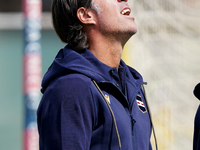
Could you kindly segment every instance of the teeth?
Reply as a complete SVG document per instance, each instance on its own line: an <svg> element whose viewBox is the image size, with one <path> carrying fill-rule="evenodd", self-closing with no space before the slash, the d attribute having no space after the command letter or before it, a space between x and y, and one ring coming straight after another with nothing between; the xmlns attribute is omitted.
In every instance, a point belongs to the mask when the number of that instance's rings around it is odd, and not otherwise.
<svg viewBox="0 0 200 150"><path fill-rule="evenodd" d="M127 12L131 12L130 11L129 9L126 9L122 11L121 14L123 15L127 13Z"/></svg>

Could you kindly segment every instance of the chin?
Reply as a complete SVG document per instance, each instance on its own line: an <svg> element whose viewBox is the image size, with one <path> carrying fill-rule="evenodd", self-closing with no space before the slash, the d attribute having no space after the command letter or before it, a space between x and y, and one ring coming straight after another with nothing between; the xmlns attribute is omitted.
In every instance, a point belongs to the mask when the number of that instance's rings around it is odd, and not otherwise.
<svg viewBox="0 0 200 150"><path fill-rule="evenodd" d="M137 33L138 30L136 29L132 29L134 30L129 31L130 36L132 36Z"/></svg>
<svg viewBox="0 0 200 150"><path fill-rule="evenodd" d="M131 36L137 33L138 29L137 26L132 26L128 28L127 29L129 36Z"/></svg>
<svg viewBox="0 0 200 150"><path fill-rule="evenodd" d="M136 24L132 26L132 30L133 34L137 33L138 29L138 28Z"/></svg>
<svg viewBox="0 0 200 150"><path fill-rule="evenodd" d="M139 30L135 30L134 32L133 30L133 35L137 33L138 31Z"/></svg>
<svg viewBox="0 0 200 150"><path fill-rule="evenodd" d="M130 32L125 32L127 33L123 35L121 34L120 38L123 39L122 42L123 43L125 44L133 35L137 33L137 31L128 31Z"/></svg>

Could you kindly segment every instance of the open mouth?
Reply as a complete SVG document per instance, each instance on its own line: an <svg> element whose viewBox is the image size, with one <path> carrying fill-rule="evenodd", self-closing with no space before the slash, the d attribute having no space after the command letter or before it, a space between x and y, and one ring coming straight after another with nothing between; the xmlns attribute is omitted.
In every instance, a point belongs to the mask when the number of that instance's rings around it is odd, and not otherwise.
<svg viewBox="0 0 200 150"><path fill-rule="evenodd" d="M130 8L126 8L122 10L121 13L123 15L130 15L131 11Z"/></svg>

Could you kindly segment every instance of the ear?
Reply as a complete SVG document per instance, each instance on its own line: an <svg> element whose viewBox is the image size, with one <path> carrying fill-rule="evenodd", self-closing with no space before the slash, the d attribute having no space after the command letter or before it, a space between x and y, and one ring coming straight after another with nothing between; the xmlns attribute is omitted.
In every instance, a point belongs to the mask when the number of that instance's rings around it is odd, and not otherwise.
<svg viewBox="0 0 200 150"><path fill-rule="evenodd" d="M95 17L94 16L95 14L93 10L91 9L87 9L83 7L80 7L77 11L77 16L80 21L84 24L96 24Z"/></svg>

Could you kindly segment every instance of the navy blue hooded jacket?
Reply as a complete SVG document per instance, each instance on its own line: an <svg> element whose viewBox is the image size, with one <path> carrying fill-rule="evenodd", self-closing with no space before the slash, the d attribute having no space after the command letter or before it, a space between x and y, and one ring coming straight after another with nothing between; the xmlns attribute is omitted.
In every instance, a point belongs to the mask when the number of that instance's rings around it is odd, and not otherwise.
<svg viewBox="0 0 200 150"><path fill-rule="evenodd" d="M121 60L120 65L118 69L107 66L101 62L87 49L77 52L67 45L64 49L60 50L54 61L43 78L42 89L43 96L37 111L38 119L38 128L40 139L40 150L119 150L119 138L120 140L122 150L151 150L150 138L151 134L151 124L145 100L144 101L145 96L142 88L143 80L140 74L136 71L128 66ZM102 96L92 80L95 81L102 92L105 98ZM114 115L115 121L114 120L111 111ZM109 111L109 105L111 109ZM106 98L108 105L105 100ZM117 137L117 132L119 133Z"/></svg>
<svg viewBox="0 0 200 150"><path fill-rule="evenodd" d="M193 143L193 150L200 150L200 106L199 106L196 113L195 117L194 128ZM197 99L198 98L200 101L200 83L198 83L195 87L193 92Z"/></svg>

